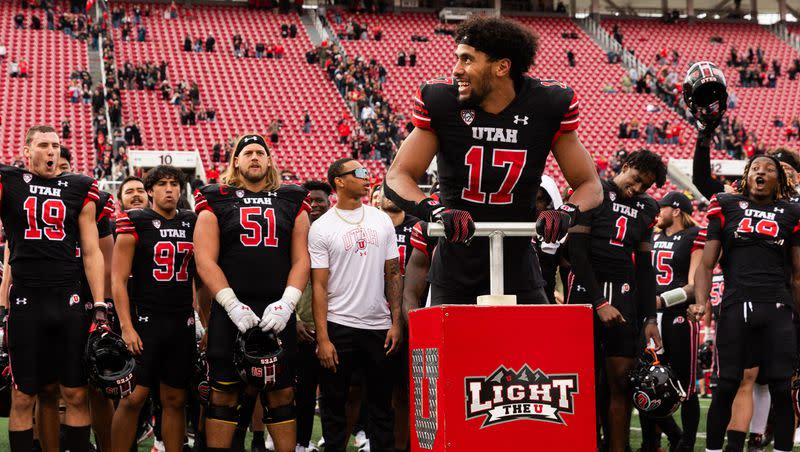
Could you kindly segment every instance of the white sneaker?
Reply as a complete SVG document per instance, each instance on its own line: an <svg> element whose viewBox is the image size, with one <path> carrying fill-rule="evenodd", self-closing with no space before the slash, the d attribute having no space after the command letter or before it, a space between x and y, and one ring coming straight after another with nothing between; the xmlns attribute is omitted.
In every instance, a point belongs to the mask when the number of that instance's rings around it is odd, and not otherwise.
<svg viewBox="0 0 800 452"><path fill-rule="evenodd" d="M367 439L365 444L357 450L359 451L357 452L371 452L370 449L370 441Z"/></svg>
<svg viewBox="0 0 800 452"><path fill-rule="evenodd" d="M161 441L155 440L153 446L151 450L151 452L165 452L165 447L163 442Z"/></svg>
<svg viewBox="0 0 800 452"><path fill-rule="evenodd" d="M314 441L310 441L308 445L305 449L306 452L319 452L318 445L316 445L312 442ZM319 446L322 446L322 444L319 444Z"/></svg>
<svg viewBox="0 0 800 452"><path fill-rule="evenodd" d="M273 451L275 450L275 446L273 441L271 437L267 432L265 435L265 446L268 451Z"/></svg>
<svg viewBox="0 0 800 452"><path fill-rule="evenodd" d="M321 437L317 444L317 447L324 447L325 443L325 441L324 437Z"/></svg>
<svg viewBox="0 0 800 452"><path fill-rule="evenodd" d="M297 446L296 444L295 452L307 452L307 450L305 447L298 444Z"/></svg>
<svg viewBox="0 0 800 452"><path fill-rule="evenodd" d="M358 448L360 448L364 446L368 441L365 433L362 429L361 431L358 431L355 435L354 445Z"/></svg>

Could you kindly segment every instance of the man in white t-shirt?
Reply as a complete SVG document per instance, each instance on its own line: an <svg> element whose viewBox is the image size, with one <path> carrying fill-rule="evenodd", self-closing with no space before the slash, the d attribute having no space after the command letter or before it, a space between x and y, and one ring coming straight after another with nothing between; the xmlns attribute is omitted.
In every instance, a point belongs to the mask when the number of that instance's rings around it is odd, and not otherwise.
<svg viewBox="0 0 800 452"><path fill-rule="evenodd" d="M365 368L370 424L369 437L373 451L392 451L394 447L391 401L393 380L391 376L396 360L390 356L398 350L402 338L401 317L402 284L394 226L390 218L378 209L361 203L361 199L369 193L369 172L356 160L345 158L333 162L328 171L328 181L337 193L338 203L313 223L309 235L309 250L311 258L313 297L312 303L319 357L323 370L320 376L322 425L326 452L345 452L348 435L345 408L351 377L356 368Z"/></svg>

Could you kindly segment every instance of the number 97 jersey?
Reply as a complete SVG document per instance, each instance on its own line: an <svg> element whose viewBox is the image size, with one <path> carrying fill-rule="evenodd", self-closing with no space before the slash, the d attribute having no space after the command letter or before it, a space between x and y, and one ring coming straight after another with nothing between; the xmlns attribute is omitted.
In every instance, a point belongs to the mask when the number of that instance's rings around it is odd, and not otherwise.
<svg viewBox="0 0 800 452"><path fill-rule="evenodd" d="M311 211L307 191L295 185L283 185L273 192L254 192L228 185L213 184L199 188L195 194L195 209L197 213L207 210L216 216L219 227L219 253L218 262L230 286L241 300L250 303L267 300L272 301L280 298L285 288L291 266L291 239L296 218L303 212Z"/></svg>
<svg viewBox="0 0 800 452"><path fill-rule="evenodd" d="M117 235L130 234L137 240L132 266L132 279L128 285L131 303L155 311L181 313L192 308L193 294L193 284L195 272L193 234L197 217L193 211L179 209L173 218L167 219L150 208L128 210L117 217L116 228Z"/></svg>

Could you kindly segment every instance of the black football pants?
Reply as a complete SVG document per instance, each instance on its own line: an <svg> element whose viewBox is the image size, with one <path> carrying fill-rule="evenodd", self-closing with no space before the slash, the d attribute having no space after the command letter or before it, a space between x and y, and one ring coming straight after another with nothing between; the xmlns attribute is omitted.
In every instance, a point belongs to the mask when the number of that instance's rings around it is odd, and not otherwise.
<svg viewBox="0 0 800 452"><path fill-rule="evenodd" d="M347 440L346 433L346 412L345 407L353 374L356 368L364 368L369 417L367 436L370 438L370 444L372 452L394 452L392 391L395 380L393 375L397 354L387 357L384 346L387 330L370 330L355 328L328 322L328 335L337 352L339 363L335 372L324 368L320 370L321 406L322 426L326 452L345 452Z"/></svg>

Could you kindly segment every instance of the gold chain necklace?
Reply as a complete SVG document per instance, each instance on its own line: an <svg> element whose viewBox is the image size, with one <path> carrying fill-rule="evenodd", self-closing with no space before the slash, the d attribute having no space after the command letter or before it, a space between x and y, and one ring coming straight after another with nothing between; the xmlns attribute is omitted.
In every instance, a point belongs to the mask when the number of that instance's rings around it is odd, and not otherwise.
<svg viewBox="0 0 800 452"><path fill-rule="evenodd" d="M343 221L351 225L361 225L365 218L365 214L366 210L363 205L361 206L362 212L361 218L357 222L353 222L348 220L342 216L339 212L341 210L337 207L334 207L334 210L337 216Z"/></svg>

